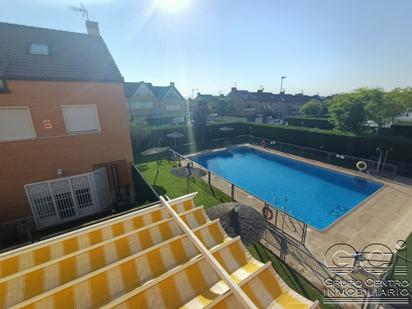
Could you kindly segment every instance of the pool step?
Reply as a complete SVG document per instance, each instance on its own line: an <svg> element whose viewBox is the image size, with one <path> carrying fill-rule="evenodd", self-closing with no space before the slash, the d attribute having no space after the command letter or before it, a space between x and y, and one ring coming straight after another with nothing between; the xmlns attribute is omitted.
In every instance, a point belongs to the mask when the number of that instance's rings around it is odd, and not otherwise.
<svg viewBox="0 0 412 309"><path fill-rule="evenodd" d="M112 238L170 217L166 209L159 204L141 211L137 211L108 220L102 223L81 229L27 246L10 251L0 255L0 278L6 277L63 256L79 251L88 247L108 240ZM190 210L194 207L194 198L197 194L191 194L181 198L171 200L170 203L175 210L179 213Z"/></svg>

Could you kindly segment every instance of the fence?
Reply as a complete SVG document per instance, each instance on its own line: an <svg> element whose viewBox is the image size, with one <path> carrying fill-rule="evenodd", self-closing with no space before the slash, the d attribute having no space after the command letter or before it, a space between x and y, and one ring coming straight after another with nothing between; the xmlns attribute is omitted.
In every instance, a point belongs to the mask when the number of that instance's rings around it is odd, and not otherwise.
<svg viewBox="0 0 412 309"><path fill-rule="evenodd" d="M257 145L262 145L263 140L266 148L322 162L352 170L357 170L356 163L360 161L367 163L367 174L393 179L398 173L398 166L394 164L380 162L376 160L341 154L327 151L322 149L316 149L278 141L264 138L257 137L252 135L239 135L235 136L216 139L201 143L190 143L173 147L174 150L181 154L189 154L195 152L221 148L233 145L238 145L247 143Z"/></svg>
<svg viewBox="0 0 412 309"><path fill-rule="evenodd" d="M111 205L110 193L108 189L106 171L102 168L89 173L46 181L25 185L26 193L34 215L34 218L38 228L42 228L58 224L76 219L99 212L103 209Z"/></svg>
<svg viewBox="0 0 412 309"><path fill-rule="evenodd" d="M397 173L397 166L395 165L358 157L330 152L320 149L316 149L272 140L260 138L254 136L250 136L250 144L261 145L263 140L265 144L265 147L282 152L304 157L310 159L327 163L349 169L353 170L357 170L356 163L363 160L368 166L367 170L369 174L379 176L390 178L394 178Z"/></svg>
<svg viewBox="0 0 412 309"><path fill-rule="evenodd" d="M132 173L133 181L135 189L135 201L138 205L142 205L148 203L160 202L159 201L159 197L158 195L150 185L149 185L140 172L133 164L131 168L132 169Z"/></svg>

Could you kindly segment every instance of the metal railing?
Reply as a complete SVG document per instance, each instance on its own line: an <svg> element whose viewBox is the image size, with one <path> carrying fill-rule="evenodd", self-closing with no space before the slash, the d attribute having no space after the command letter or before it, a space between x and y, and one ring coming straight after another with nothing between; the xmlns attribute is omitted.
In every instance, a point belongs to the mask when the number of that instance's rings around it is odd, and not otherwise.
<svg viewBox="0 0 412 309"><path fill-rule="evenodd" d="M357 170L356 165L357 162L362 161L366 162L368 167L367 172L372 175L392 178L397 174L398 168L396 165L385 163L369 159L327 151L322 149L318 149L292 144L264 138L256 137L252 135L250 137L250 143L256 145L262 145L262 141L264 141L264 146L267 148L294 155L326 163L353 170Z"/></svg>
<svg viewBox="0 0 412 309"><path fill-rule="evenodd" d="M369 159L355 156L342 154L328 151L321 148L319 149L292 144L266 138L259 137L249 134L245 134L243 135L230 136L223 138L215 139L199 143L189 143L172 147L177 152L181 154L190 154L195 152L204 151L236 145L245 144L247 143L260 146L264 143L265 148L314 160L341 167L352 170L357 171L356 162L363 161L367 163L367 174L388 178L394 178L398 173L398 167L397 165L384 162L381 163L377 160L373 160L373 157Z"/></svg>
<svg viewBox="0 0 412 309"><path fill-rule="evenodd" d="M97 213L110 206L112 203L108 185L106 171L103 167L93 172L29 184L24 186L28 200L32 210L37 227L42 228L62 223Z"/></svg>

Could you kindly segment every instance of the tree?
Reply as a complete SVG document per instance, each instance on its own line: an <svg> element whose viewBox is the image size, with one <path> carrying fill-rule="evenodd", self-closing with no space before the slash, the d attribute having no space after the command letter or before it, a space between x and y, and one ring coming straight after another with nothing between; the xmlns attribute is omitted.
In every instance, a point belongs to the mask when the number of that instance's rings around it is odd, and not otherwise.
<svg viewBox="0 0 412 309"><path fill-rule="evenodd" d="M196 139L199 141L203 141L205 137L206 133L207 123L209 111L209 109L206 102L202 101L199 101L195 103L193 111L193 118L195 131Z"/></svg>
<svg viewBox="0 0 412 309"><path fill-rule="evenodd" d="M134 120L134 121L130 123L130 130L132 143L134 148L137 149L143 149L152 146L150 143L151 143L150 138L152 134L152 129L145 120Z"/></svg>
<svg viewBox="0 0 412 309"><path fill-rule="evenodd" d="M354 91L353 94L356 98L356 99L364 104L367 115L368 120L374 121L378 127L382 127L383 125L388 124L393 121L393 119L401 113L404 109L403 105L394 99L389 93L385 93L383 89L379 88L361 88Z"/></svg>
<svg viewBox="0 0 412 309"><path fill-rule="evenodd" d="M317 116L321 115L323 110L323 106L321 102L315 99L312 99L304 104L300 109L300 112L304 114L306 116Z"/></svg>
<svg viewBox="0 0 412 309"><path fill-rule="evenodd" d="M345 131L361 132L363 128L362 126L367 119L367 115L365 109L365 104L356 94L352 93L344 94L335 95L332 100L329 106L329 111L332 117L332 119L337 129Z"/></svg>
<svg viewBox="0 0 412 309"><path fill-rule="evenodd" d="M406 88L396 88L387 94L389 99L393 102L396 102L396 104L400 104L403 108L405 112L406 111L412 110L412 90L411 86Z"/></svg>
<svg viewBox="0 0 412 309"><path fill-rule="evenodd" d="M228 101L223 98L216 98L212 103L212 109L223 119L224 114L225 114L228 112L229 108L229 101Z"/></svg>

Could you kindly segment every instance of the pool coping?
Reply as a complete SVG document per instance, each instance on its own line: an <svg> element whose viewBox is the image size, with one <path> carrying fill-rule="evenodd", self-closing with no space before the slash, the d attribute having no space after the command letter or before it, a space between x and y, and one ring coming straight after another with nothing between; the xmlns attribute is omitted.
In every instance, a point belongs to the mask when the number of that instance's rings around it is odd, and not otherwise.
<svg viewBox="0 0 412 309"><path fill-rule="evenodd" d="M354 211L381 192L387 186L386 182L379 178L369 175L366 176L362 174L360 176L358 173L345 168L314 160L300 157L296 155L282 153L276 150L254 145L249 143L234 145L230 147L225 147L205 150L189 154L183 157L190 160L215 175L216 175L232 185L232 182L224 177L208 169L191 159L191 157L208 153L223 151L232 148L247 147L255 149L259 151L281 156L290 160L298 161L304 164L311 165L317 168L320 168L349 176L355 177L382 185L375 192L363 199L348 211L324 228L322 229L317 228L312 225L301 220L292 215L288 212L274 206L267 201L246 190L241 186L234 184L237 188L242 190L246 193L261 201L266 203L278 211L285 213L294 219L305 224L310 228L322 233L326 232L335 225L341 221Z"/></svg>

